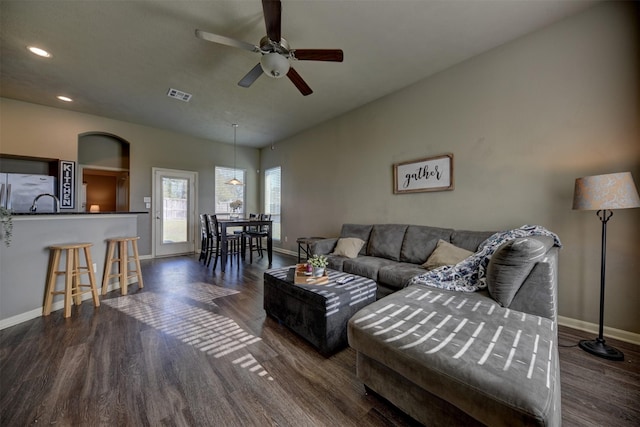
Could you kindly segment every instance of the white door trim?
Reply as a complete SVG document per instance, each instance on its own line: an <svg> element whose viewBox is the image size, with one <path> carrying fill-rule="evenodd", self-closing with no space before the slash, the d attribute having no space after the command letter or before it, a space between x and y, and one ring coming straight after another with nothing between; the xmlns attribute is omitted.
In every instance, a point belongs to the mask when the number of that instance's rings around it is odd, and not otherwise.
<svg viewBox="0 0 640 427"><path fill-rule="evenodd" d="M189 209L193 211L189 214L190 225L188 229L189 236L189 240L192 244L192 248L190 252L195 252L197 248L197 236L199 236L198 203L198 172L164 168L152 167L152 200L151 209L152 231L152 256L157 258L157 235L158 217L159 213L156 207L159 195L157 193L156 177L159 175L172 175L188 177L191 181L190 202Z"/></svg>

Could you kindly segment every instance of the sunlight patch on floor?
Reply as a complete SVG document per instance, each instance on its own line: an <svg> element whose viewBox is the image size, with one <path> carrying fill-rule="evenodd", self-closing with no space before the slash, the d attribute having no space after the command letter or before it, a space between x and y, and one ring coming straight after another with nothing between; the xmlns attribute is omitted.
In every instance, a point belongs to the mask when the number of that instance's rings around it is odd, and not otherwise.
<svg viewBox="0 0 640 427"><path fill-rule="evenodd" d="M162 290L179 295L188 297L201 302L215 305L212 300L213 299L219 298L240 293L239 291L224 288L202 282L194 282L187 284L175 284L163 286Z"/></svg>
<svg viewBox="0 0 640 427"><path fill-rule="evenodd" d="M259 363L252 354L248 353L247 354L239 358L232 361L233 365L238 365L242 368L247 369L251 372L257 372L258 376L262 377L266 376L269 381L273 380L272 376L268 376L268 372Z"/></svg>
<svg viewBox="0 0 640 427"><path fill-rule="evenodd" d="M170 288L168 293L145 292L103 300L102 303L120 311L210 355L217 358L231 354L262 340L245 331L232 319L185 303L176 298L177 294L199 301L215 305L212 299L239 293L238 291L230 290L203 283L194 283ZM269 380L273 380L252 354L248 353L234 360L233 364L256 374Z"/></svg>

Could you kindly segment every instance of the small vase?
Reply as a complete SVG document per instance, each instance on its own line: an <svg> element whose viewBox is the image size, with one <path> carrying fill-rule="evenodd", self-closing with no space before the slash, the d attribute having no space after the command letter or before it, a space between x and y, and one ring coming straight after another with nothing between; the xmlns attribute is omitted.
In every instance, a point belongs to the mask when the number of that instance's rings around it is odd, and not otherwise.
<svg viewBox="0 0 640 427"><path fill-rule="evenodd" d="M319 277L323 276L325 271L325 267L313 267L313 276L315 277Z"/></svg>

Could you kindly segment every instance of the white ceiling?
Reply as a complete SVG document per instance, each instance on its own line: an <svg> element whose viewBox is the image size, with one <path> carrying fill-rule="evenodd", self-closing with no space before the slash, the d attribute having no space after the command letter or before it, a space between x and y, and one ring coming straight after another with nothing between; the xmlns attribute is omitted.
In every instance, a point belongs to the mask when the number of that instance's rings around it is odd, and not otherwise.
<svg viewBox="0 0 640 427"><path fill-rule="evenodd" d="M304 98L287 78L275 80L263 75L248 89L236 84L259 60L260 54L208 42L195 37L195 28L256 44L266 34L260 0L193 1L55 0L0 0L0 96L127 121L227 143L233 143L233 123L239 123L237 145L264 147L407 86L464 60L592 6L597 0L285 0L282 4L282 34L293 48L338 48L344 51L344 63L297 61L292 65L315 92ZM188 103L166 97L170 87L193 94L192 100ZM54 54L50 59L37 58L26 50L26 45L38 45ZM56 100L58 94L70 95L75 101L69 104Z"/></svg>

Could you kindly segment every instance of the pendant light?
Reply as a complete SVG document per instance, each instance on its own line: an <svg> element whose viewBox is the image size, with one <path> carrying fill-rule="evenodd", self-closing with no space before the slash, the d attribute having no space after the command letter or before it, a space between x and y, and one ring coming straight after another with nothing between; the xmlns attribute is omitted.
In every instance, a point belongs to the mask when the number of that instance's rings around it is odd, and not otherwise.
<svg viewBox="0 0 640 427"><path fill-rule="evenodd" d="M226 182L226 184L233 185L242 185L242 182L236 178L236 135L237 129L239 125L234 123L232 125L234 129L234 178Z"/></svg>

